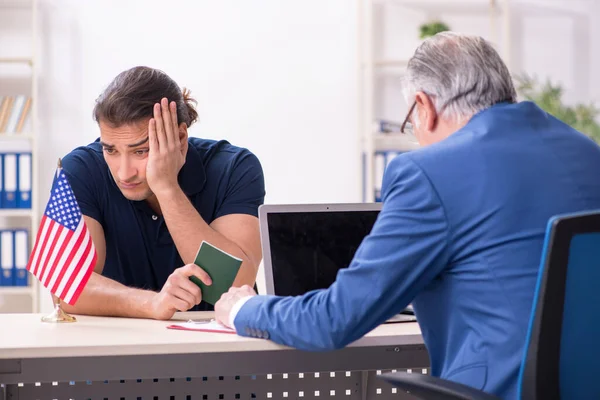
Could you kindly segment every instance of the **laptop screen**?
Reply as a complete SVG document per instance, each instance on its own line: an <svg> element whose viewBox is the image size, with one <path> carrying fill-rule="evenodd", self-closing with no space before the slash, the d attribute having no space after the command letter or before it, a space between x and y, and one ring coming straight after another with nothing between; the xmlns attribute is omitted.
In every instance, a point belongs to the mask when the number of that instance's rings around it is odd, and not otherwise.
<svg viewBox="0 0 600 400"><path fill-rule="evenodd" d="M348 267L361 242L370 232L378 216L379 210L358 210L354 211L287 212L271 212L267 214L271 264L273 278L274 294L284 296L301 295L311 290L328 288L335 280L338 270Z"/></svg>

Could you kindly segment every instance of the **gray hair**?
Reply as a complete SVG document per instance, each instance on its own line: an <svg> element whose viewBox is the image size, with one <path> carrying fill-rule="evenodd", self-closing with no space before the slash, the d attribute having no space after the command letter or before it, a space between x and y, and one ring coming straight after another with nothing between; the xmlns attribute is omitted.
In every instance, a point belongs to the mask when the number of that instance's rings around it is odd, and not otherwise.
<svg viewBox="0 0 600 400"><path fill-rule="evenodd" d="M408 103L412 102L416 93L422 91L430 96L438 112L441 112L442 117L461 121L499 102L516 102L517 96L509 70L499 55L489 42L480 37L450 32L442 32L424 41L417 49L408 63L404 89L404 94Z"/></svg>

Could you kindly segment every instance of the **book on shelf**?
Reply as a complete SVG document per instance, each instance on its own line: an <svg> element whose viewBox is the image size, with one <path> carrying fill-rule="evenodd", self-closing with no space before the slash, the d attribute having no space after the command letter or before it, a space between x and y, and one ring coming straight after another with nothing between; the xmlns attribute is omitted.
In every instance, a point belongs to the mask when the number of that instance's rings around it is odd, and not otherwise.
<svg viewBox="0 0 600 400"><path fill-rule="evenodd" d="M8 95L4 96L0 96L0 135L11 134L19 134L23 132L29 120L32 100L30 96L22 95Z"/></svg>
<svg viewBox="0 0 600 400"><path fill-rule="evenodd" d="M401 128L402 123L397 122L384 119L379 119L375 121L375 132L378 133L399 133Z"/></svg>
<svg viewBox="0 0 600 400"><path fill-rule="evenodd" d="M402 152L395 151L376 151L374 154L374 183L373 181L374 199L376 203L382 201L381 191L382 187L383 178L386 170L391 161L398 155Z"/></svg>

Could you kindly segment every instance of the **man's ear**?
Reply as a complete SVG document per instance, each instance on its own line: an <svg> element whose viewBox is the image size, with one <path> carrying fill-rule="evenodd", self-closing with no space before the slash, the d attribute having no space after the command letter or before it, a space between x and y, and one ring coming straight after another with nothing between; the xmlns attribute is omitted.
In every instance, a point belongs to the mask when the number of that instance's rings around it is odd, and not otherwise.
<svg viewBox="0 0 600 400"><path fill-rule="evenodd" d="M182 154L187 154L188 144L188 139L187 124L183 123L179 123L179 138L182 151Z"/></svg>
<svg viewBox="0 0 600 400"><path fill-rule="evenodd" d="M425 132L432 132L435 128L437 124L438 120L438 116L433 102L427 94L423 92L417 92L415 100L417 109L418 109L417 114L419 119L420 124Z"/></svg>

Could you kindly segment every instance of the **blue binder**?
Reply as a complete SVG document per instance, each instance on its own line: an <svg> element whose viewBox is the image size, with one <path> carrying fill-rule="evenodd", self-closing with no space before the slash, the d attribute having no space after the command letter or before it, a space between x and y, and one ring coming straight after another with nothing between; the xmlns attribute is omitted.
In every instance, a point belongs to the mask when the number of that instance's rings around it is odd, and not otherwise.
<svg viewBox="0 0 600 400"><path fill-rule="evenodd" d="M32 160L31 153L20 153L18 156L18 166L17 171L18 175L17 184L17 208L31 208L32 173Z"/></svg>
<svg viewBox="0 0 600 400"><path fill-rule="evenodd" d="M13 266L13 282L14 286L28 286L28 273L26 268L29 254L28 249L28 231L23 229L19 229L14 231L13 241L14 249L13 255L14 257Z"/></svg>
<svg viewBox="0 0 600 400"><path fill-rule="evenodd" d="M3 174L4 168L4 154L0 152L0 208L3 208L4 188L4 172Z"/></svg>
<svg viewBox="0 0 600 400"><path fill-rule="evenodd" d="M13 153L5 153L3 159L4 159L3 168L3 180L4 194L2 202L3 208L16 208L17 204L17 187L18 169L17 154Z"/></svg>
<svg viewBox="0 0 600 400"><path fill-rule="evenodd" d="M8 230L2 230L0 233L0 286L13 286L14 244L12 231Z"/></svg>
<svg viewBox="0 0 600 400"><path fill-rule="evenodd" d="M374 180L373 184L374 188L374 198L375 202L382 202L382 193L381 193L383 178L386 166L387 159L386 152L382 151L376 151L374 154Z"/></svg>

